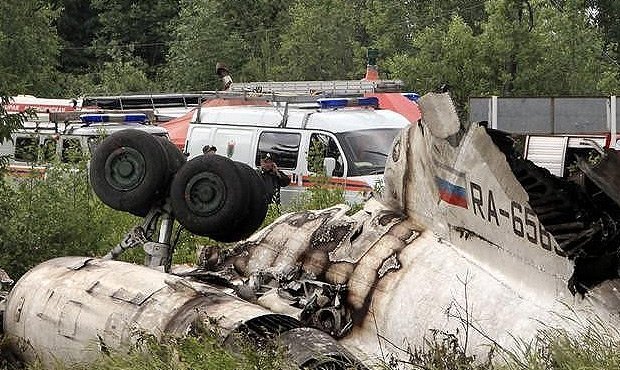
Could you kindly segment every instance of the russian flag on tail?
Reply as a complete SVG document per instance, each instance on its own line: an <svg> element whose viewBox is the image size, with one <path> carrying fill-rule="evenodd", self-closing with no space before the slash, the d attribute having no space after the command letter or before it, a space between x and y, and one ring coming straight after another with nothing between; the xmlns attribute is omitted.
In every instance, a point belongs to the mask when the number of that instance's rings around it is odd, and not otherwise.
<svg viewBox="0 0 620 370"><path fill-rule="evenodd" d="M437 186L440 199L446 203L464 208L468 208L468 203L466 187L465 188L466 178L464 173L447 166L438 162L435 162L437 173L435 180Z"/></svg>

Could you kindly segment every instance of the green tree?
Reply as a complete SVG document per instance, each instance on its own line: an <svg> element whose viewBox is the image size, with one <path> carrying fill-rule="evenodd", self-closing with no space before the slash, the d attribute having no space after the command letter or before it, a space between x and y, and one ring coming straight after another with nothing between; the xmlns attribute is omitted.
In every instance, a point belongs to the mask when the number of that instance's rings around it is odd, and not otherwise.
<svg viewBox="0 0 620 370"><path fill-rule="evenodd" d="M234 81L278 79L277 68L281 63L277 52L280 45L280 34L289 21L289 2L282 0L274 1L262 0L250 2L239 0L185 1L181 1L179 18L173 24L173 38L168 56L169 63L164 74L167 85L174 89L213 90L220 88L220 84L215 73L215 65L217 61L223 62L230 68Z"/></svg>
<svg viewBox="0 0 620 370"><path fill-rule="evenodd" d="M58 34L61 39L61 52L59 58L59 68L60 72L68 74L81 74L92 70L98 62L94 53L94 50L90 47L100 26L98 15L92 7L90 0L54 0L50 2L61 11L56 22L56 26Z"/></svg>
<svg viewBox="0 0 620 370"><path fill-rule="evenodd" d="M270 80L278 78L276 68L280 63L277 52L280 46L280 35L285 26L290 23L289 10L291 1L281 0L257 0L249 2L245 0L225 0L218 5L220 14L229 28L239 34L248 46L243 64L233 77L239 80Z"/></svg>
<svg viewBox="0 0 620 370"><path fill-rule="evenodd" d="M527 57L522 57L522 70L515 82L516 91L521 94L556 95L589 95L598 94L602 91L599 82L604 73L611 72L612 65L600 55L604 45L603 35L589 23L589 15L583 4L583 0L565 0L561 9L546 5L546 3L540 4L536 12L534 36L531 40L536 42L529 50Z"/></svg>
<svg viewBox="0 0 620 370"><path fill-rule="evenodd" d="M356 37L359 24L359 20L351 3L343 0L326 0L320 1L298 0L291 9L291 23L283 32L280 53L282 60L282 79L299 80L324 80L358 78L363 75L365 63L363 49Z"/></svg>
<svg viewBox="0 0 620 370"><path fill-rule="evenodd" d="M449 24L433 27L429 27L416 34L412 43L417 52L413 54L400 54L393 57L387 62L389 68L410 87L422 92L431 91L441 84L446 83L451 86L451 91L459 106L463 108L467 98L475 89L482 90L488 90L488 81L485 81L487 68L479 63L480 55L478 39L473 33L472 29L460 17L455 16Z"/></svg>
<svg viewBox="0 0 620 370"><path fill-rule="evenodd" d="M118 52L112 55L112 59L103 63L96 77L97 84L93 88L92 93L104 94L120 94L135 93L158 90L156 86L148 77L146 73L147 66L140 58Z"/></svg>
<svg viewBox="0 0 620 370"><path fill-rule="evenodd" d="M217 90L220 86L215 71L216 61L222 61L231 69L234 80L239 78L238 72L246 62L250 48L243 38L241 33L235 30L234 25L223 17L223 4L209 0L181 0L179 17L172 24L172 39L168 56L168 64L164 73L167 87L179 90Z"/></svg>
<svg viewBox="0 0 620 370"><path fill-rule="evenodd" d="M59 14L45 2L37 0L5 0L0 3L0 62L0 75L4 85L10 87L10 91L39 95L52 95L56 73L56 68L59 49L59 41L53 23Z"/></svg>
<svg viewBox="0 0 620 370"><path fill-rule="evenodd" d="M170 20L176 18L179 10L177 0L136 1L132 0L91 0L93 9L97 11L101 26L93 44L99 57L107 61L114 58L120 51L125 59L140 64L139 58L149 67L144 70L150 78L154 78L159 67L164 63L168 44L171 38Z"/></svg>
<svg viewBox="0 0 620 370"><path fill-rule="evenodd" d="M8 114L3 105L9 102L9 96L1 91L3 91L0 87L0 145L11 139L11 134L17 130L23 127L23 123L26 116L24 113ZM0 156L0 183L3 183L5 171L8 165L10 157L6 156Z"/></svg>
<svg viewBox="0 0 620 370"><path fill-rule="evenodd" d="M616 0L586 0L587 8L589 16L593 19L595 23L603 32L605 45L604 49L604 53L616 66L620 68L620 22L617 21L620 19L620 3Z"/></svg>
<svg viewBox="0 0 620 370"><path fill-rule="evenodd" d="M484 53L481 62L489 66L491 88L494 93L509 96L515 93L515 81L522 68L521 63L523 59L540 59L534 54L542 51L532 47L532 42L533 13L529 2L522 0L497 0L487 2L488 19L483 25L483 33L481 37L486 53Z"/></svg>
<svg viewBox="0 0 620 370"><path fill-rule="evenodd" d="M478 25L486 19L485 8L486 0L434 0L430 1L426 0L414 0L409 2L411 7L413 25L417 28L422 28L436 24L448 23L453 17L457 16L474 31L475 35L480 32Z"/></svg>
<svg viewBox="0 0 620 370"><path fill-rule="evenodd" d="M408 1L396 0L388 0L384 1L369 1L367 6L362 14L362 21L369 38L369 45L378 49L383 56L388 57L397 54L401 54L412 50L411 40L414 29L410 21L411 17L411 8Z"/></svg>
<svg viewBox="0 0 620 370"><path fill-rule="evenodd" d="M526 4L521 1L507 0L487 1L488 18L481 25L482 33L478 34L461 17L456 17L447 25L438 24L415 34L412 43L413 53L401 53L389 59L388 66L411 87L423 92L432 89L442 83L448 83L459 107L464 109L468 95L531 95L592 94L609 93L618 88L617 69L600 55L604 39L599 31L589 23L588 11L580 0L565 0L561 9L544 0L533 1Z"/></svg>

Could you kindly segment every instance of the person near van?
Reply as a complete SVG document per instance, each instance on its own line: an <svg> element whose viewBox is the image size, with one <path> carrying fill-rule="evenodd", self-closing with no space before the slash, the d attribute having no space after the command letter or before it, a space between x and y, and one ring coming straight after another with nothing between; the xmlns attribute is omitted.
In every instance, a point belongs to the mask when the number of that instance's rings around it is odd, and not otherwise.
<svg viewBox="0 0 620 370"><path fill-rule="evenodd" d="M210 154L214 154L217 152L217 148L215 146L205 145L202 150L204 155Z"/></svg>
<svg viewBox="0 0 620 370"><path fill-rule="evenodd" d="M220 62L216 62L216 73L222 82L223 84L223 91L226 91L231 89L233 81L227 66Z"/></svg>
<svg viewBox="0 0 620 370"><path fill-rule="evenodd" d="M262 154L260 165L257 171L263 180L265 185L266 201L268 204L273 203L279 206L280 202L280 188L290 185L290 179L288 175L279 170L270 153Z"/></svg>

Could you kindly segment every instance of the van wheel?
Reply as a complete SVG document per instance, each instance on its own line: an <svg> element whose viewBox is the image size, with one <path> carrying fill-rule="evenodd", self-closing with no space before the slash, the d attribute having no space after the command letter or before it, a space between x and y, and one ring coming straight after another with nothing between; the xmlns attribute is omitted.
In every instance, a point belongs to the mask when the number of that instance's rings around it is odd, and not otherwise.
<svg viewBox="0 0 620 370"><path fill-rule="evenodd" d="M227 228L242 214L243 208L247 206L247 188L251 185L241 180L246 178L240 176L234 164L230 159L217 155L200 155L189 161L177 172L172 182L170 192L172 209L175 217L187 230L198 235L207 236Z"/></svg>
<svg viewBox="0 0 620 370"><path fill-rule="evenodd" d="M167 174L166 161L166 154L162 146L155 137L148 133L133 129L127 129L112 134L103 140L93 154L89 173L93 189L102 202L114 209L141 214L144 209L148 209L152 200L165 192Z"/></svg>
<svg viewBox="0 0 620 370"><path fill-rule="evenodd" d="M241 176L248 184L248 202L243 215L235 220L224 232L213 233L209 236L214 240L222 242L235 242L247 238L259 228L265 219L268 209L268 205L265 199L266 195L263 180L254 169L246 164L239 162L235 162L238 171Z"/></svg>

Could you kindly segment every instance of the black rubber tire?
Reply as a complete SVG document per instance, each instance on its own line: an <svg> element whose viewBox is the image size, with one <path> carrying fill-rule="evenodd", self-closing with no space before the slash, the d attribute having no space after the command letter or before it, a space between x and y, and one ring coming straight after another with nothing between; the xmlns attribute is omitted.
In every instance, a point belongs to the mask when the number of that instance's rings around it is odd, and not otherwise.
<svg viewBox="0 0 620 370"><path fill-rule="evenodd" d="M175 174L187 160L187 156L175 145L168 139L164 137L157 136L157 137L165 151L168 176L163 183L165 194L169 194L169 186ZM154 204L151 203L145 208L138 210L131 210L130 213L139 217L145 217L148 213Z"/></svg>
<svg viewBox="0 0 620 370"><path fill-rule="evenodd" d="M176 173L186 162L187 158L179 148L168 139L164 137L157 137L163 147L166 154L167 164L168 173L167 184L169 184Z"/></svg>
<svg viewBox="0 0 620 370"><path fill-rule="evenodd" d="M247 188L249 184L242 180L246 176L240 176L234 162L226 157L211 154L209 155L200 155L185 163L175 175L170 188L170 196L173 215L187 230L195 234L205 236L225 230L243 213L243 209L247 206Z"/></svg>
<svg viewBox="0 0 620 370"><path fill-rule="evenodd" d="M244 182L248 184L248 204L244 211L244 214L239 217L228 227L223 231L211 234L210 237L216 241L225 242L234 242L245 239L254 233L262 224L266 216L268 209L268 205L265 199L266 195L263 180L254 169L246 164L239 162L235 162L235 165Z"/></svg>
<svg viewBox="0 0 620 370"><path fill-rule="evenodd" d="M95 192L102 202L114 209L141 215L145 209L149 209L152 201L165 195L167 191L167 166L166 153L158 139L152 135L143 131L132 129L128 129L113 133L102 141L93 154L89 172L91 184Z"/></svg>

